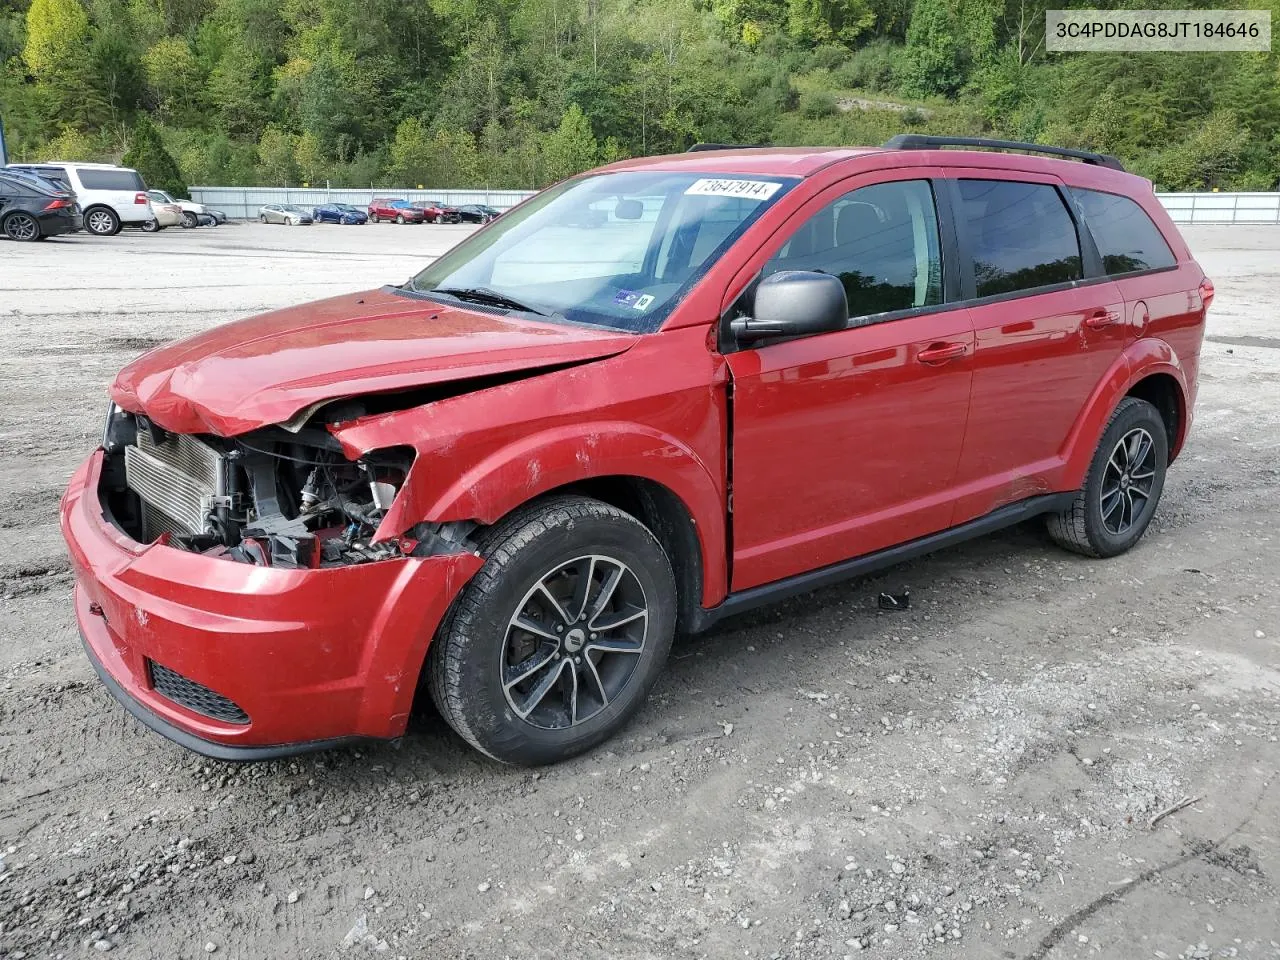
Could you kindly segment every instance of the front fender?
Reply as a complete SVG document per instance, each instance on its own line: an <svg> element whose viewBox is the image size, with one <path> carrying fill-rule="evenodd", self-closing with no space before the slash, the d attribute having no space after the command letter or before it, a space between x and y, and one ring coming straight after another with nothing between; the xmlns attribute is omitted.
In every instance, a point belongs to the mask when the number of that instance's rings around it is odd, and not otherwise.
<svg viewBox="0 0 1280 960"><path fill-rule="evenodd" d="M1078 489L1083 485L1098 444L1112 414L1122 398L1140 381L1154 374L1170 375L1178 384L1179 433L1170 449L1171 457L1180 449L1190 424L1191 414L1187 376L1181 361L1171 345L1161 339L1143 338L1128 345L1101 379L1090 397L1067 439L1063 482L1064 489Z"/></svg>
<svg viewBox="0 0 1280 960"><path fill-rule="evenodd" d="M680 500L692 521L702 555L702 601L707 607L720 602L727 593L726 474L726 379L722 359L707 352L705 331L688 330L647 338L625 354L401 411L372 416L330 428L350 457L381 447L412 445L417 455L406 481L376 533L376 539L390 539L420 522L475 521L490 525L534 498L567 485L605 477L640 478L658 484Z"/></svg>

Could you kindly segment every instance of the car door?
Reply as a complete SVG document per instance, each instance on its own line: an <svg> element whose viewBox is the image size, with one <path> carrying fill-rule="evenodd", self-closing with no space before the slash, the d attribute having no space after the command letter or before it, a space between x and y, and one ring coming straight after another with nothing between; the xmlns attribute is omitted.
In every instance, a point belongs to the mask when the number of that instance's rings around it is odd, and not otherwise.
<svg viewBox="0 0 1280 960"><path fill-rule="evenodd" d="M885 175L857 177L821 192L792 216L775 241L745 267L764 276L782 270L812 270L840 276L845 285L852 315L847 329L775 343L762 342L728 354L732 377L732 590L741 590L892 546L945 528L951 524L953 485L967 418L972 370L973 333L966 309L956 304L958 285L943 265L954 235L930 180L933 170L908 168ZM750 288L739 308L749 313Z"/></svg>
<svg viewBox="0 0 1280 960"><path fill-rule="evenodd" d="M1067 455L1066 442L1091 393L1124 347L1124 304L1117 286L1102 274L1090 238L1082 230L1064 195L1064 186L1056 177L991 169L948 169L947 179L961 251L961 278L976 334L969 424L957 476L960 492L955 523L968 521L1010 503L1059 490Z"/></svg>

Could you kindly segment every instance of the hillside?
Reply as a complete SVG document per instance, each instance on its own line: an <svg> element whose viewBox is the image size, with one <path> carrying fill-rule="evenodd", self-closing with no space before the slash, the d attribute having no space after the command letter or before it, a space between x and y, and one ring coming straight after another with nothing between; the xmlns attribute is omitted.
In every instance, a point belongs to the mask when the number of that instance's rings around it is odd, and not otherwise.
<svg viewBox="0 0 1280 960"><path fill-rule="evenodd" d="M1045 54L1043 40L1044 4L1007 0L328 0L0 0L0 106L16 158L117 159L127 154L157 183L393 185L537 187L610 158L682 150L693 142L872 144L904 131L988 134L1113 152L1166 189L1273 189L1280 176L1280 55L1272 54ZM1268 0L1279 23L1280 0Z"/></svg>

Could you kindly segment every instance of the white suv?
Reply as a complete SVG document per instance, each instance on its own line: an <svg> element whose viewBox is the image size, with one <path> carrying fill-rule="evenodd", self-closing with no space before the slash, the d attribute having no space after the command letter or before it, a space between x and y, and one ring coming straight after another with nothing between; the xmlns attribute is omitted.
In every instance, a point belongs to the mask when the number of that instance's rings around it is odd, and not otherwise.
<svg viewBox="0 0 1280 960"><path fill-rule="evenodd" d="M11 164L9 168L32 173L65 186L75 193L83 214L84 229L101 237L115 235L124 226L140 227L154 219L144 181L136 170L107 164L49 161L30 164Z"/></svg>

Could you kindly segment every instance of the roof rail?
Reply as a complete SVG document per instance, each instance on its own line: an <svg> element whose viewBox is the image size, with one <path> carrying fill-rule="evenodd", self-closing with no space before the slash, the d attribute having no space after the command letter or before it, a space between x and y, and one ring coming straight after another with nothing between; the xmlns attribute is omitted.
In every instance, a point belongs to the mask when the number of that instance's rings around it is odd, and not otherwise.
<svg viewBox="0 0 1280 960"><path fill-rule="evenodd" d="M688 148L686 152L702 152L724 150L757 149L762 145L729 144L709 143L698 143Z"/></svg>
<svg viewBox="0 0 1280 960"><path fill-rule="evenodd" d="M884 148L899 149L935 149L945 147L966 147L1029 152L1076 159L1086 163L1101 166L1124 172L1123 164L1114 156L1092 152L1025 142L980 138L904 134L895 136L883 144Z"/></svg>

